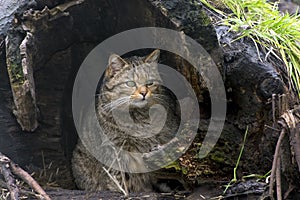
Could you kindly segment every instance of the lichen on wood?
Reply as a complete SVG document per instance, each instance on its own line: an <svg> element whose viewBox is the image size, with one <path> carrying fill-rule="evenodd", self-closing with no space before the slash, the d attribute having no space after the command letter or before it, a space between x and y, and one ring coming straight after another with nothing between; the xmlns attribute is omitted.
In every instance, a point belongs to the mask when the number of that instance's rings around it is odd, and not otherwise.
<svg viewBox="0 0 300 200"><path fill-rule="evenodd" d="M31 40L32 36L29 32L25 37L19 32L11 30L8 34L6 38L6 61L8 73L10 80L14 102L14 110L13 112L16 117L19 124L24 131L34 131L38 126L37 117L38 119L38 109L36 105L35 86L33 77L32 60L32 55L27 51L28 45L32 47Z"/></svg>

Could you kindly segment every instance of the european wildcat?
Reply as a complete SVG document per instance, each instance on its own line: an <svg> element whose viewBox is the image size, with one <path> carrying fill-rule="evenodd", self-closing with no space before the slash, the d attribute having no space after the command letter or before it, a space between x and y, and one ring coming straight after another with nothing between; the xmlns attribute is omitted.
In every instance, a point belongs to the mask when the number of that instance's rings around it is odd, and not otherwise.
<svg viewBox="0 0 300 200"><path fill-rule="evenodd" d="M98 99L97 109L99 122L109 140L117 147L130 152L146 153L157 147L166 143L172 139L178 128L180 118L177 112L179 110L176 99L172 93L160 85L162 81L157 68L160 51L156 50L146 57L133 57L124 59L119 56L114 54L110 56ZM80 140L73 153L72 166L73 173L76 183L79 188L92 191L101 190L120 190L103 169L103 164L91 155ZM125 182L127 189L131 192L151 191L155 189L166 190L157 185L157 181L153 172L141 173L128 173L147 167L142 159L132 159L135 161L122 162L123 168L126 172L122 179L122 172L112 169L110 170L110 174L116 177L120 184ZM158 104L162 105L165 110L165 116L161 112L150 110ZM122 118L123 111L128 113L129 109L129 119ZM121 113L119 119L113 114L116 110ZM98 152L104 156L109 157L109 153L105 152ZM161 107L155 109L162 110Z"/></svg>

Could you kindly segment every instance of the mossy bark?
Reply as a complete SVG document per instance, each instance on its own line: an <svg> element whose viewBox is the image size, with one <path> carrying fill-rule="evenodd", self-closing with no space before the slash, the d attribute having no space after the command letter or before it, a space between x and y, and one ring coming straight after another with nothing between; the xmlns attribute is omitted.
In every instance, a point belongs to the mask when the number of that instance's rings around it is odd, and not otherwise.
<svg viewBox="0 0 300 200"><path fill-rule="evenodd" d="M35 84L33 78L33 74L32 63L31 61L32 57L30 53L28 55L28 50L27 45L32 38L31 34L27 32L27 36L23 37L21 33L15 31L11 31L6 38L6 51L7 57L6 61L7 65L7 69L10 79L11 86L14 102L14 114L23 131L27 131L31 132L35 130L38 126L38 109L36 104L35 89Z"/></svg>

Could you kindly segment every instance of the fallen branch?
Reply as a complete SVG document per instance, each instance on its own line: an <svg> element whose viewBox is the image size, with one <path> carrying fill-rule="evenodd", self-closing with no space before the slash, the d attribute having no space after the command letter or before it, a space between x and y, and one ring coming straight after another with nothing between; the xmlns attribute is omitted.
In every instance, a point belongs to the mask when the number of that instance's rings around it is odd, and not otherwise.
<svg viewBox="0 0 300 200"><path fill-rule="evenodd" d="M280 155L277 160L276 173L276 186L277 200L282 200L282 196L281 181L281 160Z"/></svg>
<svg viewBox="0 0 300 200"><path fill-rule="evenodd" d="M4 176L9 175L9 174L4 175L6 174L5 173L11 172L19 177L25 182L36 192L41 196L41 199L50 200L52 200L51 199L37 182L24 170L16 164L6 156L0 152L0 158L1 172ZM13 184L15 182L14 179L13 180L9 179L7 181L6 177L5 180L7 183L8 188L12 197L12 192L14 192L14 194L19 193L19 190L17 190L13 187L11 187L11 181L14 181ZM14 199L18 199L18 196L15 197L17 198L11 198L14 200Z"/></svg>
<svg viewBox="0 0 300 200"><path fill-rule="evenodd" d="M18 200L19 198L19 189L17 185L16 184L15 177L14 179L12 172L11 174L10 166L10 162L9 158L8 158L1 153L0 154L0 171L3 175L6 182L6 185L8 189L10 192L10 196L12 200Z"/></svg>
<svg viewBox="0 0 300 200"><path fill-rule="evenodd" d="M283 196L282 195L281 179L282 171L282 165L286 164L282 162L281 157L285 155L282 152L281 145L286 135L288 140L289 146L288 148L291 153L291 163L295 165L295 160L298 168L298 172L300 172L300 134L299 130L300 126L300 106L296 107L291 110L287 110L288 107L285 100L285 96L279 96L280 103L279 103L278 107L280 119L276 122L281 128L281 132L278 139L273 160L272 168L270 177L269 192L269 197L274 200L274 185L276 182L276 187L277 199L280 200L283 198L286 199L290 193L295 187L290 183L288 191L285 192ZM273 118L275 115L275 107L273 107ZM275 105L275 98L273 97L273 101L272 105ZM275 127L275 123L273 123L273 129Z"/></svg>
<svg viewBox="0 0 300 200"><path fill-rule="evenodd" d="M273 199L274 199L273 194L273 188L275 180L274 181L275 177L275 174L276 170L279 166L278 167L278 162L277 162L280 155L279 153L280 151L280 147L283 139L285 135L285 129L283 129L280 134L276 147L274 156L273 161L271 173L270 178L270 179L269 196Z"/></svg>

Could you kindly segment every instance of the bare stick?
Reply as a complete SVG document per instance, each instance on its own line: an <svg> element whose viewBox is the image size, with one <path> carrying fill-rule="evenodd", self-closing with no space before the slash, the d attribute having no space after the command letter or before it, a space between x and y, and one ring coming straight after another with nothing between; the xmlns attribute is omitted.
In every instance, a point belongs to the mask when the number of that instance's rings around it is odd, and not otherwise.
<svg viewBox="0 0 300 200"><path fill-rule="evenodd" d="M273 123L273 127L275 127L276 117L276 94L272 94L272 113Z"/></svg>
<svg viewBox="0 0 300 200"><path fill-rule="evenodd" d="M122 145L119 151L117 151L113 146L114 151L116 155L116 157L112 162L109 168L107 169L104 167L102 167L103 169L116 185L126 197L127 197L129 193L128 194L128 189L125 181L125 177L124 172L122 172L120 161L119 155L121 151L122 150L124 145L126 142L126 140L125 140ZM110 173L111 172L109 172L113 165L116 161L120 168L120 171L123 184L125 188L124 190L121 185L116 178L117 177L113 177Z"/></svg>
<svg viewBox="0 0 300 200"><path fill-rule="evenodd" d="M274 131L280 132L281 131L277 129L268 125L265 125L265 127Z"/></svg>
<svg viewBox="0 0 300 200"><path fill-rule="evenodd" d="M12 200L18 200L19 198L19 189L15 183L16 182L11 172L9 165L10 159L4 155L0 152L0 171L3 175L6 182L7 187L10 192L10 196Z"/></svg>
<svg viewBox="0 0 300 200"><path fill-rule="evenodd" d="M280 155L277 160L276 173L276 186L277 196L277 200L282 200L282 196L281 183L281 160Z"/></svg>
<svg viewBox="0 0 300 200"><path fill-rule="evenodd" d="M123 148L123 147L126 142L126 139L122 144L118 152L114 146L112 147L115 153L116 153L116 157L112 162L108 169L109 172L110 170L113 166L116 161L117 161L117 157L118 158L120 153Z"/></svg>
<svg viewBox="0 0 300 200"><path fill-rule="evenodd" d="M39 194L46 200L51 200L51 199L42 188L29 174L12 161L10 161L10 165L13 173L17 175L24 181Z"/></svg>
<svg viewBox="0 0 300 200"><path fill-rule="evenodd" d="M285 193L283 198L286 199L287 199L289 195L296 187L290 184L289 183L289 188L288 189Z"/></svg>
<svg viewBox="0 0 300 200"><path fill-rule="evenodd" d="M281 133L280 134L279 138L277 142L274 156L273 160L271 173L270 178L270 180L269 195L271 199L274 199L273 194L274 181L277 164L277 162L279 155L280 147L283 139L285 135L285 129L282 129Z"/></svg>
<svg viewBox="0 0 300 200"><path fill-rule="evenodd" d="M41 195L43 199L47 200L51 200L51 199L37 182L25 171L16 164L11 160L0 152L0 163L2 161L6 163L6 168L11 170L14 174L18 176L24 181L39 194ZM3 169L2 172L3 174ZM9 188L9 183L8 186ZM2 158L4 159L1 159Z"/></svg>
<svg viewBox="0 0 300 200"><path fill-rule="evenodd" d="M126 197L128 194L126 192L119 183L117 179L116 181L116 178L112 176L108 170L104 167L102 167L103 169L108 175L111 179L117 186Z"/></svg>
<svg viewBox="0 0 300 200"><path fill-rule="evenodd" d="M118 165L119 165L121 175L123 186L124 184L124 189L126 193L125 196L127 197L129 194L127 186L125 179L125 172L123 170L123 168L122 168L120 159L119 154L121 150L126 142L126 140L125 140L122 145L119 152L117 152L115 151L117 157L116 157Z"/></svg>

